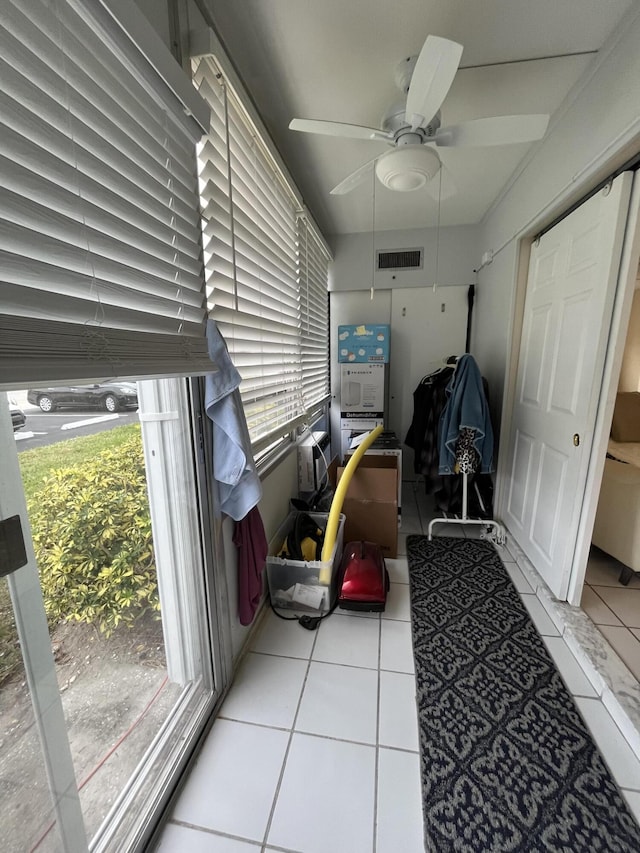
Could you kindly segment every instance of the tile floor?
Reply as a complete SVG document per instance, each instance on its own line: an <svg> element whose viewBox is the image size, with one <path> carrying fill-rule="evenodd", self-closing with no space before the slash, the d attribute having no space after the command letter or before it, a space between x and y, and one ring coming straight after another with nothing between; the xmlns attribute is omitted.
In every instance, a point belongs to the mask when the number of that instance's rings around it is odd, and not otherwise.
<svg viewBox="0 0 640 853"><path fill-rule="evenodd" d="M640 681L640 574L636 573L627 586L621 585L618 580L622 564L597 548L592 547L586 574L586 580L581 602L581 606L596 625L635 677Z"/></svg>
<svg viewBox="0 0 640 853"><path fill-rule="evenodd" d="M423 850L418 741L410 628L408 575L405 546L407 534L426 532L429 517L424 496L407 484L405 488L399 559L387 561L392 585L384 615L352 615L337 611L314 632L267 614L244 660L226 700L165 827L157 849L158 853L254 853L277 850L304 853L418 853ZM499 549L509 572L628 801L640 822L640 763L510 553L507 545ZM613 583L605 583L602 574L590 574L591 588L611 612ZM479 527L446 527L447 535L479 535ZM616 621L607 616L605 627L627 630L618 608Z"/></svg>

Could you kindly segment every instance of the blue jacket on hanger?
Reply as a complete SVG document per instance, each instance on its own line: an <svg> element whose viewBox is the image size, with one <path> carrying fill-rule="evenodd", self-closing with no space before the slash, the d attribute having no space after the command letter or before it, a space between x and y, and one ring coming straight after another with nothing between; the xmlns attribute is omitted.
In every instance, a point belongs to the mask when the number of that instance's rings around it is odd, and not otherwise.
<svg viewBox="0 0 640 853"><path fill-rule="evenodd" d="M475 434L473 444L480 458L480 473L487 473L493 470L493 434L488 405L480 372L473 356L466 354L459 359L454 373L446 389L448 400L442 412L439 427L440 475L456 474L456 446L461 429L466 428L473 430Z"/></svg>

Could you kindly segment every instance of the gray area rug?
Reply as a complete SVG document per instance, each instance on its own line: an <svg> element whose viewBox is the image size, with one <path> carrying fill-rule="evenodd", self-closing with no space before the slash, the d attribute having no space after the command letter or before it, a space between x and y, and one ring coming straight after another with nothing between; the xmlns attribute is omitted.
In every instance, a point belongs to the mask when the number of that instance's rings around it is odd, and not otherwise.
<svg viewBox="0 0 640 853"><path fill-rule="evenodd" d="M616 785L530 617L492 544L486 541L410 536L407 543L411 596L412 630L416 675L426 849L435 853L497 851L590 851L640 852L640 830Z"/></svg>

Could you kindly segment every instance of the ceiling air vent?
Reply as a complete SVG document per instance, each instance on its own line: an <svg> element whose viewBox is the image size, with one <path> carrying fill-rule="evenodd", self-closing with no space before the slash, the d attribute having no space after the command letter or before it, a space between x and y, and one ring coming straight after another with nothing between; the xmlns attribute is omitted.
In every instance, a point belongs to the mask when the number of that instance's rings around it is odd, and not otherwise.
<svg viewBox="0 0 640 853"><path fill-rule="evenodd" d="M423 266L423 249L406 249L402 250L377 251L377 270L394 270L421 269Z"/></svg>

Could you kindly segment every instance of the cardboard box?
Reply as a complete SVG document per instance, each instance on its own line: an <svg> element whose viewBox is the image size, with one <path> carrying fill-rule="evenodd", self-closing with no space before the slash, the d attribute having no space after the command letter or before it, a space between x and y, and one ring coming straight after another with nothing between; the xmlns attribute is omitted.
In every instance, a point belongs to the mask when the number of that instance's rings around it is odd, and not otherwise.
<svg viewBox="0 0 640 853"><path fill-rule="evenodd" d="M401 526L402 500L402 450L399 448L394 448L376 447L374 442L374 446L365 451L364 459L371 456L378 456L391 457L395 459L397 474L397 506L398 526ZM355 448L352 448L343 453L344 464L346 464L352 453Z"/></svg>
<svg viewBox="0 0 640 853"><path fill-rule="evenodd" d="M385 365L381 364L342 364L341 366L340 429L347 429L352 428L351 422L355 420L364 420L383 419L385 407L386 373Z"/></svg>
<svg viewBox="0 0 640 853"><path fill-rule="evenodd" d="M350 421L350 428L340 430L340 451L339 455L341 460L347 455L352 452L352 444L353 440L366 435L379 425L384 425L383 418L375 419L369 419L363 418Z"/></svg>
<svg viewBox="0 0 640 853"><path fill-rule="evenodd" d="M397 554L398 527L397 488L397 461L395 456L364 455L353 474L345 496L342 511L346 517L345 528L345 543L362 540L378 543L385 558L395 558ZM344 473L344 466L337 469L337 482Z"/></svg>
<svg viewBox="0 0 640 853"><path fill-rule="evenodd" d="M350 431L354 436L361 433L369 432L379 425L384 426L384 417L369 417L359 413L351 413L346 417L340 419L340 427L342 431L346 432Z"/></svg>
<svg viewBox="0 0 640 853"><path fill-rule="evenodd" d="M338 363L376 363L380 364L389 362L390 348L390 326L386 324L363 324L359 325L339 325L338 330Z"/></svg>

